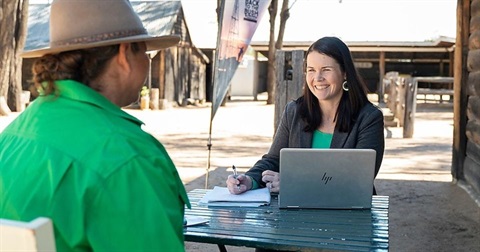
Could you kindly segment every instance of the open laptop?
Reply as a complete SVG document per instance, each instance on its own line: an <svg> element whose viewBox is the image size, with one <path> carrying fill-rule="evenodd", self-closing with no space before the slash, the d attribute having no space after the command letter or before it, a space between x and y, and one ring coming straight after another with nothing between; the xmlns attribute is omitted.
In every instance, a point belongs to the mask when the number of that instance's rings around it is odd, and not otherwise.
<svg viewBox="0 0 480 252"><path fill-rule="evenodd" d="M285 148L280 151L280 178L281 184L279 196L279 208L308 208L331 209L366 209L371 208L376 154L375 150L371 149L321 149L299 148Z"/></svg>

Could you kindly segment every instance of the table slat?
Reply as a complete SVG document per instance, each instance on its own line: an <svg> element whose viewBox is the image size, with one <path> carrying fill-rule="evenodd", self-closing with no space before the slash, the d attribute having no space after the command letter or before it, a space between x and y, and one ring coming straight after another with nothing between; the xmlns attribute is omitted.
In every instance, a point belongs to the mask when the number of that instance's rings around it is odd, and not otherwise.
<svg viewBox="0 0 480 252"><path fill-rule="evenodd" d="M372 196L372 209L364 210L337 210L297 209L291 210L278 208L278 197L272 197L271 205L254 208L230 207L209 207L198 205L198 202L208 190L196 189L188 193L193 209L186 209L186 216L200 216L209 220L208 225L203 225L187 227L184 232L186 241L220 244L237 246L256 247L271 249L312 251L323 250L364 251L388 251L389 238L388 231L388 212L389 200L388 196Z"/></svg>

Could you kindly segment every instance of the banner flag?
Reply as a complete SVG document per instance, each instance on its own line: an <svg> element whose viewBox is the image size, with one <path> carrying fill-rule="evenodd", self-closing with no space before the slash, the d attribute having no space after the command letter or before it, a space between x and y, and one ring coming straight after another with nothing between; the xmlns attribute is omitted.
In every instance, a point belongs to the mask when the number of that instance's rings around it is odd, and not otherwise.
<svg viewBox="0 0 480 252"><path fill-rule="evenodd" d="M212 121L218 108L222 102L229 88L230 82L250 43L254 33L270 3L270 0L223 0L220 9L220 18L214 67L214 78L212 100L211 122Z"/></svg>

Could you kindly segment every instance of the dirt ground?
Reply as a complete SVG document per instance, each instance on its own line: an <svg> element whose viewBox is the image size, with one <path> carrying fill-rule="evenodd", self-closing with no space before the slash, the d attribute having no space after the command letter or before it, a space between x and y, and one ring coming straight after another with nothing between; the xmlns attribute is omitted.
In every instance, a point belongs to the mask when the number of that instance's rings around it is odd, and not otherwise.
<svg viewBox="0 0 480 252"><path fill-rule="evenodd" d="M375 183L379 194L390 196L390 251L480 251L480 203L478 195L470 195L460 185L452 183L451 166L453 123L453 109L451 104L418 104L415 120L414 137L410 139L402 139L402 128L392 127L385 128L386 148L383 164ZM272 139L274 105L265 105L264 101L255 102L251 101L234 100L218 110L212 124L212 146L210 154L210 169L207 188L217 185L224 185L226 177L232 172L230 168L234 163L242 171L246 171L263 154L268 150ZM187 190L205 187L208 152L207 148L210 107L192 107L185 108L173 108L162 111L141 112L131 111L146 122L147 129L151 132L164 144L177 165ZM186 251L219 251L215 245L186 242ZM227 246L228 251L254 251L250 248Z"/></svg>
<svg viewBox="0 0 480 252"><path fill-rule="evenodd" d="M390 196L389 223L390 251L480 251L480 198L478 194L469 194L470 189L452 182L451 167L453 124L453 109L451 105L433 104L418 104L415 119L414 138L402 139L402 128L390 127L385 128L386 142L385 154L381 169L375 183L379 195L386 195ZM211 188L216 185L224 185L226 177L232 172L230 168L233 164L243 173L262 155L268 150L273 136L273 127L274 105L266 105L264 101L249 101L238 98L219 108L212 124L212 146L210 154L210 164L207 187ZM145 130L151 133L162 142L176 164L187 191L197 188L205 188L209 153L207 148L209 127L210 109L209 105L202 105L153 111L126 110L145 122ZM186 242L186 251L218 251L216 245ZM15 117L15 112L12 116L0 117L0 130ZM251 248L226 246L228 251L255 251Z"/></svg>

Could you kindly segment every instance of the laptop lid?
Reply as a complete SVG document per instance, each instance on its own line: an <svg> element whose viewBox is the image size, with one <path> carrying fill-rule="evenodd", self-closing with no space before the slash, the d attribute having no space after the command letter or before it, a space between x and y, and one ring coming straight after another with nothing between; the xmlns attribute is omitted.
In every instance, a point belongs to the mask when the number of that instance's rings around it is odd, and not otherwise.
<svg viewBox="0 0 480 252"><path fill-rule="evenodd" d="M300 148L285 148L280 151L280 179L281 183L279 197L279 208L309 208L332 209L356 209L371 208L376 154L375 150L369 149L322 149Z"/></svg>

